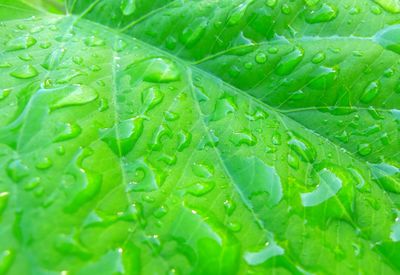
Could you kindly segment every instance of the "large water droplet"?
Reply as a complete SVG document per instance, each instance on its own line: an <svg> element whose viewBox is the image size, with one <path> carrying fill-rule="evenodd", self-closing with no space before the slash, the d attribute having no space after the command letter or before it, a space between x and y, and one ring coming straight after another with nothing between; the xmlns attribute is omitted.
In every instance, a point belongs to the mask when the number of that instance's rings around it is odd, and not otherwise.
<svg viewBox="0 0 400 275"><path fill-rule="evenodd" d="M394 52L400 54L400 24L398 24L386 28L382 30L375 35L374 40L384 47L385 48ZM400 2L399 5L400 7Z"/></svg>
<svg viewBox="0 0 400 275"><path fill-rule="evenodd" d="M72 85L64 88L60 92L60 94L66 94L62 98L57 100L51 105L51 109L53 110L61 108L70 106L81 105L89 103L97 99L98 95L96 91L92 88L88 86L82 85Z"/></svg>
<svg viewBox="0 0 400 275"><path fill-rule="evenodd" d="M28 175L28 168L21 160L17 159L9 162L6 168L6 171L8 175L14 182L18 182Z"/></svg>
<svg viewBox="0 0 400 275"><path fill-rule="evenodd" d="M57 132L56 137L54 140L55 142L59 142L75 138L76 137L80 134L82 130L80 126L76 123L72 122L73 123L66 123L61 126L59 130L58 128L58 134Z"/></svg>
<svg viewBox="0 0 400 275"><path fill-rule="evenodd" d="M272 242L267 243L265 247L262 249L256 252L247 252L244 254L244 258L247 263L252 266L256 266L264 263L271 258L284 254L284 249L275 243L276 242L270 241Z"/></svg>
<svg viewBox="0 0 400 275"><path fill-rule="evenodd" d="M65 54L65 49L63 48L59 49L58 49L52 52L47 56L42 64L41 64L43 68L44 68L47 70L52 70L56 68L59 65Z"/></svg>
<svg viewBox="0 0 400 275"><path fill-rule="evenodd" d="M295 48L292 52L283 57L280 62L279 62L275 71L277 75L278 75L282 76L287 75L294 71L294 70L297 66L302 60L304 56L304 50L300 48Z"/></svg>
<svg viewBox="0 0 400 275"><path fill-rule="evenodd" d="M14 51L19 50L26 49L36 44L36 39L31 36L22 36L11 40L7 42L6 47L6 51Z"/></svg>
<svg viewBox="0 0 400 275"><path fill-rule="evenodd" d="M6 208L8 203L9 196L9 192L1 192L0 195L0 222L1 220L2 215Z"/></svg>
<svg viewBox="0 0 400 275"><path fill-rule="evenodd" d="M141 135L143 131L143 118L139 117L135 117L121 122L117 125L112 128L101 129L100 132L101 140L105 141L113 152L119 156L123 156L129 153L132 149Z"/></svg>
<svg viewBox="0 0 400 275"><path fill-rule="evenodd" d="M380 87L381 86L379 81L374 81L368 85L361 96L360 101L363 103L369 103L374 100L379 93Z"/></svg>
<svg viewBox="0 0 400 275"><path fill-rule="evenodd" d="M307 22L312 24L317 23L332 21L337 15L337 8L332 5L324 3L317 9L311 9L311 8L306 10L304 15Z"/></svg>
<svg viewBox="0 0 400 275"><path fill-rule="evenodd" d="M330 198L336 195L342 187L343 183L341 178L340 178L334 173L330 170L324 168L318 172L319 183L315 190L309 193L301 193L302 204L306 207L310 207L318 205L324 202Z"/></svg>
<svg viewBox="0 0 400 275"><path fill-rule="evenodd" d="M257 143L257 139L250 130L246 129L245 130L238 132L233 133L231 137L230 136L230 141L236 146L247 145L249 146L253 146Z"/></svg>
<svg viewBox="0 0 400 275"><path fill-rule="evenodd" d="M373 0L380 5L387 11L393 13L400 13L400 1L398 0Z"/></svg>
<svg viewBox="0 0 400 275"><path fill-rule="evenodd" d="M176 63L169 59L161 57L145 60L143 63L146 66L144 70L143 79L148 82L161 83L167 83L179 80L180 78L180 73L179 69L176 64ZM127 69L135 68L138 64L134 64ZM135 75L138 70L134 70Z"/></svg>
<svg viewBox="0 0 400 275"><path fill-rule="evenodd" d="M251 210L255 207L251 200L263 201L262 202L264 206L266 204L271 207L279 203L283 195L283 192L280 178L274 168L267 165L260 159L254 156L252 157L232 157L225 160L226 165L236 186L240 189L244 197L242 198L246 203L246 204Z"/></svg>
<svg viewBox="0 0 400 275"><path fill-rule="evenodd" d="M208 21L206 17L201 17L195 19L183 30L181 35L180 36L180 41L187 47L191 47L195 45L201 38L204 34L208 25Z"/></svg>
<svg viewBox="0 0 400 275"><path fill-rule="evenodd" d="M400 168L388 163L381 163L379 164L372 164L370 165L372 172L373 179L378 181L384 189L390 191L388 192L400 193L400 184L399 186L400 178Z"/></svg>
<svg viewBox="0 0 400 275"><path fill-rule="evenodd" d="M39 73L35 67L31 65L24 65L20 67L19 67L9 74L12 76L16 78L23 79L27 79L31 78L36 77Z"/></svg>
<svg viewBox="0 0 400 275"><path fill-rule="evenodd" d="M314 162L314 161L316 157L316 152L312 145L309 142L295 134L291 134L291 138L288 142L290 149L294 151L302 160L310 163Z"/></svg>
<svg viewBox="0 0 400 275"><path fill-rule="evenodd" d="M122 0L121 3L120 8L123 14L123 15L128 16L134 13L136 9L136 0Z"/></svg>

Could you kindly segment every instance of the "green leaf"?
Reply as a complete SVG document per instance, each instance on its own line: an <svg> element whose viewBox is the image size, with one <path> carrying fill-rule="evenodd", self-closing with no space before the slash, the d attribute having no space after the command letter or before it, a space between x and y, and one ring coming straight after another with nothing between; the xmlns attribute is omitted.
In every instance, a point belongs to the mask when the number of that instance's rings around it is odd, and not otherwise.
<svg viewBox="0 0 400 275"><path fill-rule="evenodd" d="M400 184L400 65L399 61L400 21L397 0L344 0L340 2L327 0L221 0L217 1L127 0L66 1L66 15L52 14L45 10L63 10L58 2L1 0L0 9L0 274L173 274L355 274L397 274L400 270Z"/></svg>

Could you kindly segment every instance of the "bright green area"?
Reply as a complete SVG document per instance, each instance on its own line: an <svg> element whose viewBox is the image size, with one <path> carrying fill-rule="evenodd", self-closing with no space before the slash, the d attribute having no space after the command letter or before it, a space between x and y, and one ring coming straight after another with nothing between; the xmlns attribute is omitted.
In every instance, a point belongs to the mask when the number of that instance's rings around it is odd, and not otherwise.
<svg viewBox="0 0 400 275"><path fill-rule="evenodd" d="M0 274L314 274L399 274L400 268L400 6L398 0L214 0L120 0L22 1L0 0Z"/></svg>

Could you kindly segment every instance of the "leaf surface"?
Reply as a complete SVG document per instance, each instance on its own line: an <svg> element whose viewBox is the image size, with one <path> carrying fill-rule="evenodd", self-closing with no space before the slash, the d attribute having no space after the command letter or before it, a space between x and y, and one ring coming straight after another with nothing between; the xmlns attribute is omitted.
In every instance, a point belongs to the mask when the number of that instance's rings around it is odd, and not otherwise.
<svg viewBox="0 0 400 275"><path fill-rule="evenodd" d="M98 1L75 0L66 2L67 15L49 14L25 2L3 1L0 7L0 76L0 212L0 273L21 274L41 274L65 272L69 274L157 274L161 273L232 274L374 273L395 274L399 271L399 169L399 62L400 22L396 1L242 1Z"/></svg>

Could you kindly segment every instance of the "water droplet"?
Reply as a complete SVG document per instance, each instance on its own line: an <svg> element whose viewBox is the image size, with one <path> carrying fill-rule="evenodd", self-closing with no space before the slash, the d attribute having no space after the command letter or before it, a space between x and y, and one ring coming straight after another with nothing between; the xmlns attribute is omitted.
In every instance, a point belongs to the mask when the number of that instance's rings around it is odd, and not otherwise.
<svg viewBox="0 0 400 275"><path fill-rule="evenodd" d="M180 36L180 40L185 46L189 48L195 45L201 38L204 34L208 26L208 19L204 17L200 17L195 19L183 30L181 35Z"/></svg>
<svg viewBox="0 0 400 275"><path fill-rule="evenodd" d="M165 111L164 114L165 119L168 121L175 121L179 119L180 117L180 115L179 114L172 111Z"/></svg>
<svg viewBox="0 0 400 275"><path fill-rule="evenodd" d="M145 89L141 95L141 100L143 108L143 113L144 113L151 110L156 106L161 103L164 97L164 95L160 90L159 86L156 86Z"/></svg>
<svg viewBox="0 0 400 275"><path fill-rule="evenodd" d="M172 130L166 125L160 125L156 130L153 135L151 142L149 143L149 147L153 150L157 151L161 150L161 149L163 145L163 141L164 137L168 137L171 138L173 134Z"/></svg>
<svg viewBox="0 0 400 275"><path fill-rule="evenodd" d="M105 41L104 40L99 38L95 36L91 36L87 38L84 41L87 46L92 47L101 46L105 45Z"/></svg>
<svg viewBox="0 0 400 275"><path fill-rule="evenodd" d="M371 83L370 83L364 91L360 99L361 102L364 103L369 103L374 100L379 93L380 89L380 85L381 86L379 81L375 81Z"/></svg>
<svg viewBox="0 0 400 275"><path fill-rule="evenodd" d="M319 183L316 188L312 192L306 193L302 193L301 196L302 204L306 207L312 207L318 205L335 196L341 189L343 184L343 180L336 174L331 169L323 168L318 173Z"/></svg>
<svg viewBox="0 0 400 275"><path fill-rule="evenodd" d="M126 174L126 180L129 182L126 188L126 192L136 191L141 191L150 192L158 189L158 186L155 173L153 167L143 159L139 159L135 161L124 165L124 170Z"/></svg>
<svg viewBox="0 0 400 275"><path fill-rule="evenodd" d="M255 57L255 61L259 64L264 64L267 60L267 56L266 54L261 52L262 53L257 53Z"/></svg>
<svg viewBox="0 0 400 275"><path fill-rule="evenodd" d="M144 81L156 83L167 83L180 80L180 72L175 62L165 58L159 57L160 58L155 58L144 61L146 68L145 68L143 77ZM133 68L137 68L138 65L134 63L132 66ZM137 70L134 70L135 75L137 72ZM127 69L131 69L130 65Z"/></svg>
<svg viewBox="0 0 400 275"><path fill-rule="evenodd" d="M65 49L63 48L62 48L51 52L45 59L43 63L41 64L43 68L44 68L47 70L52 70L56 68L60 63L63 58L65 53Z"/></svg>
<svg viewBox="0 0 400 275"><path fill-rule="evenodd" d="M180 153L181 152L186 148L189 147L190 144L192 139L192 135L191 133L184 130L182 130L178 132L178 145L177 149Z"/></svg>
<svg viewBox="0 0 400 275"><path fill-rule="evenodd" d="M4 89L0 91L0 101L5 99L6 98L10 95L12 90L10 89Z"/></svg>
<svg viewBox="0 0 400 275"><path fill-rule="evenodd" d="M400 2L397 0L374 0L377 4L381 5L386 11L393 13L400 13Z"/></svg>
<svg viewBox="0 0 400 275"><path fill-rule="evenodd" d="M225 161L227 167L236 186L241 190L242 198L250 209L254 209L257 205L253 205L252 201L262 201L262 205L257 207L264 207L266 204L271 207L279 203L283 195L283 192L280 178L275 169L267 165L259 158L253 156L251 157L234 157L230 158Z"/></svg>
<svg viewBox="0 0 400 275"><path fill-rule="evenodd" d="M315 89L326 89L331 87L337 78L338 76L338 72L336 68L320 67L317 71L313 73L313 77L315 77L309 82L308 87Z"/></svg>
<svg viewBox="0 0 400 275"><path fill-rule="evenodd" d="M233 98L226 96L222 98L217 100L215 106L214 110L211 116L211 121L217 121L221 119L226 118L228 114L234 113L237 108Z"/></svg>
<svg viewBox="0 0 400 275"><path fill-rule="evenodd" d="M244 2L240 4L231 11L228 17L227 26L233 26L239 23L245 14L247 8L249 3L249 1L244 1Z"/></svg>
<svg viewBox="0 0 400 275"><path fill-rule="evenodd" d="M12 250L8 249L3 251L0 253L0 273L3 274L7 274L12 265L14 261L15 256L15 252Z"/></svg>
<svg viewBox="0 0 400 275"><path fill-rule="evenodd" d="M34 178L33 178L27 181L28 182L24 185L24 189L27 191L30 191L38 187L40 183L40 178L36 177Z"/></svg>
<svg viewBox="0 0 400 275"><path fill-rule="evenodd" d="M240 223L236 222L233 222L231 221L226 224L228 225L226 225L229 230L233 232L238 232L240 231L242 227Z"/></svg>
<svg viewBox="0 0 400 275"><path fill-rule="evenodd" d="M44 157L40 158L37 162L35 166L37 169L44 170L50 168L52 165L52 160L47 157Z"/></svg>
<svg viewBox="0 0 400 275"><path fill-rule="evenodd" d="M27 79L31 78L36 77L39 73L36 68L31 65L24 65L20 67L19 67L9 74L12 76L16 78L23 79Z"/></svg>
<svg viewBox="0 0 400 275"><path fill-rule="evenodd" d="M76 137L80 134L82 130L80 126L76 123L72 122L73 123L67 123L63 124L57 132L56 137L54 140L54 142L59 142L75 138Z"/></svg>
<svg viewBox="0 0 400 275"><path fill-rule="evenodd" d="M320 9L307 9L305 12L305 21L312 24L317 23L327 22L331 21L336 18L337 14L338 14L337 9L335 6L324 3L318 8Z"/></svg>
<svg viewBox="0 0 400 275"><path fill-rule="evenodd" d="M120 8L123 14L123 15L128 16L133 14L136 10L136 0L121 0Z"/></svg>
<svg viewBox="0 0 400 275"><path fill-rule="evenodd" d="M224 201L224 207L227 214L227 215L231 216L235 210L236 208L236 204L233 200L229 199L228 199Z"/></svg>
<svg viewBox="0 0 400 275"><path fill-rule="evenodd" d="M267 243L265 247L262 249L256 252L245 252L244 254L244 258L248 265L255 266L260 265L264 263L270 259L276 256L283 255L284 253L284 249L278 245L273 241L272 241L268 243Z"/></svg>
<svg viewBox="0 0 400 275"><path fill-rule="evenodd" d="M399 183L400 179L400 168L388 163L382 163L378 164L372 164L370 165L373 179L378 181L386 191L397 193L400 194L400 187Z"/></svg>
<svg viewBox="0 0 400 275"><path fill-rule="evenodd" d="M141 135L143 131L143 118L139 117L135 117L121 122L117 125L111 128L100 129L100 139L106 142L112 151L119 156L123 156L129 153L132 149Z"/></svg>
<svg viewBox="0 0 400 275"><path fill-rule="evenodd" d="M83 161L94 153L90 148L85 148L83 149L79 149L77 153L74 157L73 165L69 166L68 172L73 175L76 180L76 185L72 186L78 190L68 190L68 194L73 194L72 198L68 204L64 209L68 213L73 213L77 211L86 203L93 199L100 191L101 186L102 182L102 175L94 172L88 169L83 166Z"/></svg>
<svg viewBox="0 0 400 275"><path fill-rule="evenodd" d="M325 60L326 56L324 52L319 52L312 58L312 62L315 64L318 64Z"/></svg>
<svg viewBox="0 0 400 275"><path fill-rule="evenodd" d="M6 47L6 51L13 51L25 49L29 48L36 44L36 39L31 36L22 36L11 40L7 42Z"/></svg>
<svg viewBox="0 0 400 275"><path fill-rule="evenodd" d="M0 195L0 222L1 220L2 214L3 214L6 208L8 203L9 195L10 195L9 192L1 192ZM1 272L1 268L0 270Z"/></svg>
<svg viewBox="0 0 400 275"><path fill-rule="evenodd" d="M79 105L83 105L91 102L97 99L98 97L96 90L88 86L82 85L71 85L60 89L60 94L64 94L64 97L55 101L51 106L51 110L59 109L65 107Z"/></svg>
<svg viewBox="0 0 400 275"><path fill-rule="evenodd" d="M304 50L300 48L295 48L292 52L283 57L280 62L279 62L275 71L277 75L282 76L287 75L294 71L294 70L297 66L302 60L304 56Z"/></svg>
<svg viewBox="0 0 400 275"><path fill-rule="evenodd" d="M267 0L265 4L269 7L271 7L272 8L276 6L277 2L277 0Z"/></svg>
<svg viewBox="0 0 400 275"><path fill-rule="evenodd" d="M0 68L8 68L12 67L12 64L6 61L0 61Z"/></svg>
<svg viewBox="0 0 400 275"><path fill-rule="evenodd" d="M253 135L251 131L247 129L245 129L242 131L233 133L231 137L230 136L230 141L236 146L246 145L250 146L254 146L257 142L257 138Z"/></svg>
<svg viewBox="0 0 400 275"><path fill-rule="evenodd" d="M316 152L312 145L308 142L302 138L292 133L290 135L291 137L288 143L290 149L294 151L302 160L307 162L310 163L314 162L316 157Z"/></svg>
<svg viewBox="0 0 400 275"><path fill-rule="evenodd" d="M114 43L113 48L116 52L121 52L126 48L128 44L124 40L120 39L119 39Z"/></svg>
<svg viewBox="0 0 400 275"><path fill-rule="evenodd" d="M288 15L291 13L291 7L287 4L286 3L282 5L281 10L283 14Z"/></svg>
<svg viewBox="0 0 400 275"><path fill-rule="evenodd" d="M384 47L385 48L394 52L398 54L400 54L400 24L396 24L398 25L393 25L382 30L375 35L374 40ZM400 8L400 2L399 4L399 10Z"/></svg>
<svg viewBox="0 0 400 275"><path fill-rule="evenodd" d="M215 183L213 182L198 182L192 185L187 188L187 192L192 195L197 196L202 196L212 191L215 186Z"/></svg>
<svg viewBox="0 0 400 275"><path fill-rule="evenodd" d="M371 145L367 143L362 143L364 144L359 144L358 147L358 152L361 156L365 156L369 155L372 151L372 149Z"/></svg>
<svg viewBox="0 0 400 275"><path fill-rule="evenodd" d="M192 166L192 170L194 175L201 178L211 178L213 175L213 168L211 165L203 163L193 163Z"/></svg>
<svg viewBox="0 0 400 275"><path fill-rule="evenodd" d="M28 175L28 168L21 160L17 159L9 162L6 168L6 171L8 175L14 182L18 182Z"/></svg>

